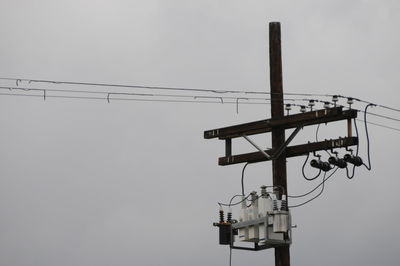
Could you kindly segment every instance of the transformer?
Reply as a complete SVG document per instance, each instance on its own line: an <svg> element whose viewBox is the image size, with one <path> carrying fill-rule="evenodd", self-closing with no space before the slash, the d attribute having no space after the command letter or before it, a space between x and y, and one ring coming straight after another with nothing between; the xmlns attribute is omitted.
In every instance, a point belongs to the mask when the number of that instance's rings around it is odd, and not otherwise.
<svg viewBox="0 0 400 266"><path fill-rule="evenodd" d="M261 250L291 244L291 215L287 205L286 195L282 195L282 199L278 199L276 193L267 193L266 186L261 186L261 195L258 196L256 192L250 193L250 198L243 196L241 201L241 205L238 220L233 219L229 222L220 220L219 224L214 222L214 226L218 226L220 231L220 244L229 245L232 249ZM251 203L249 205L245 204L248 199ZM228 236L231 241L226 241ZM221 234L225 238L221 239Z"/></svg>

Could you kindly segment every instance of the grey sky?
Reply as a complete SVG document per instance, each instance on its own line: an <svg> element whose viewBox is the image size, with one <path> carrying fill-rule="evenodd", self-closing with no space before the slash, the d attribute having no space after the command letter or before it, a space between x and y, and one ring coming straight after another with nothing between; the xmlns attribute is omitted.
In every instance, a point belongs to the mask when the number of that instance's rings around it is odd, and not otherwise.
<svg viewBox="0 0 400 266"><path fill-rule="evenodd" d="M240 190L241 166L217 167L217 159L223 153L223 142L202 139L202 130L269 117L269 106L241 106L238 115L234 105L128 102L46 99L0 96L0 231L0 264L9 266L158 265L228 265L228 249L217 244L217 230L210 225L217 219L217 201L226 201ZM207 88L269 91L268 21L280 21L282 25L284 88L286 92L344 94L399 108L400 60L399 1L185 1L181 0L113 1L65 0L52 1L2 0L0 4L0 76L44 79ZM321 199L293 211L295 241L291 247L292 265L306 266L327 265L398 265L399 209L397 159L400 133L370 125L373 172L359 169L355 178L349 181L342 171L330 180ZM263 184L272 184L270 163L248 166L246 174L246 191L254 190ZM273 265L273 251L255 252L233 251L233 265ZM288 160L289 191L295 195L314 187L301 177L302 158ZM344 125L320 126L320 139L344 135ZM314 140L314 128L301 131L296 143ZM361 155L366 156L365 134L360 123ZM399 127L396 123L370 117L371 121ZM241 141L236 152L254 150ZM376 109L380 113L399 117L399 114ZM261 144L266 145L264 138L254 138ZM2 81L1 85L16 85Z"/></svg>

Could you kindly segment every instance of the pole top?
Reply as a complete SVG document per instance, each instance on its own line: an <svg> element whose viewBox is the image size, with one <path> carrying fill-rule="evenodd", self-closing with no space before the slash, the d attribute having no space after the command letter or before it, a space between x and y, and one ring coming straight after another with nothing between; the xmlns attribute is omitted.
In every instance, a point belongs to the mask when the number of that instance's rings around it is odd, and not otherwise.
<svg viewBox="0 0 400 266"><path fill-rule="evenodd" d="M269 22L269 25L272 26L280 26L280 22L274 21L273 22Z"/></svg>

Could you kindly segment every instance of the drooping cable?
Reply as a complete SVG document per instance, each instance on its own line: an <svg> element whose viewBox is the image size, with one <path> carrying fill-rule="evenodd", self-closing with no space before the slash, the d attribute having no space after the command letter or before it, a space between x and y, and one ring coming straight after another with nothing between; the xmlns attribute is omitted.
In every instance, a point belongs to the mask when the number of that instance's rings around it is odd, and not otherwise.
<svg viewBox="0 0 400 266"><path fill-rule="evenodd" d="M352 173L350 176L348 166L346 166L346 175L348 179L352 179L355 175L355 172L356 166L354 165L353 164ZM359 139L359 135L357 123L355 118L354 120L354 125L356 133L357 139ZM359 152L359 141L357 142L356 151L356 156L358 156Z"/></svg>
<svg viewBox="0 0 400 266"><path fill-rule="evenodd" d="M305 169L305 166L309 158L309 154L308 152L306 159L303 164L302 168L302 172L303 176L306 180L310 181L314 180L319 177L321 173L321 168L319 171L317 175L313 177L310 178L306 176L304 169Z"/></svg>
<svg viewBox="0 0 400 266"><path fill-rule="evenodd" d="M372 125L388 129L395 131L400 132L400 128L391 127L389 126L378 123L370 122L371 121L366 122L365 120L359 119L355 119L358 121Z"/></svg>
<svg viewBox="0 0 400 266"><path fill-rule="evenodd" d="M225 203L222 203L218 202L218 205L223 206L232 207L230 206L235 206L247 200L251 195L251 194L248 195L239 201L234 203L232 203L233 199L240 196L244 196L242 195L236 194L238 195L234 195L231 199L229 204Z"/></svg>
<svg viewBox="0 0 400 266"><path fill-rule="evenodd" d="M324 173L323 180L321 184L322 184L322 188L320 192L317 195L310 199L300 204L289 206L287 207L290 208L294 208L298 207L303 206L308 203L314 200L320 196L323 192L325 187L325 183L330 177L334 175L339 168L336 168L327 178L326 176L327 172Z"/></svg>
<svg viewBox="0 0 400 266"><path fill-rule="evenodd" d="M241 185L242 193L243 197L245 195L244 182L244 176L245 170L247 166L249 163L246 163L243 168L242 170L241 181Z"/></svg>
<svg viewBox="0 0 400 266"><path fill-rule="evenodd" d="M367 145L367 149L368 163L368 167L364 162L363 165L369 170L371 170L371 166L370 151L370 144L368 128L367 123L367 110L369 107L376 106L373 104L369 104L365 107L364 116L364 124L366 133Z"/></svg>
<svg viewBox="0 0 400 266"><path fill-rule="evenodd" d="M321 182L315 187L311 190L303 194L297 195L288 195L288 198L301 198L306 196L312 193L313 192L326 182L331 176L328 176L326 179Z"/></svg>

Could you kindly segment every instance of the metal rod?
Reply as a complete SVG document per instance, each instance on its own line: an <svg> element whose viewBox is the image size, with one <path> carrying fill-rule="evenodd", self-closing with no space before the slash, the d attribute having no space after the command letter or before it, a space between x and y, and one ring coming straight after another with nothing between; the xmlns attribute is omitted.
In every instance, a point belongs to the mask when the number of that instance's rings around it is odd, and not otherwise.
<svg viewBox="0 0 400 266"><path fill-rule="evenodd" d="M243 135L244 138L258 150L266 157L269 159L273 158L268 154L256 144L248 137L245 135Z"/></svg>

